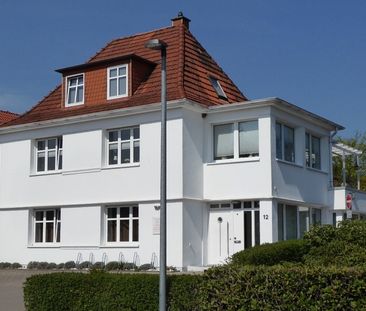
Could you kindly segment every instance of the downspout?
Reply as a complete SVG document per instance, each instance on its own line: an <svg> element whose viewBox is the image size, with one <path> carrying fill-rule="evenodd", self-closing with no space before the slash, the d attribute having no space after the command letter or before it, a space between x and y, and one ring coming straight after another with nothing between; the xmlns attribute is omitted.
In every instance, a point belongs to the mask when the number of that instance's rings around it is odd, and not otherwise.
<svg viewBox="0 0 366 311"><path fill-rule="evenodd" d="M333 139L338 132L338 130L336 127L335 130L330 136L329 134L329 188L331 191L334 187L333 178L333 163L332 159L333 159L332 149L333 143Z"/></svg>

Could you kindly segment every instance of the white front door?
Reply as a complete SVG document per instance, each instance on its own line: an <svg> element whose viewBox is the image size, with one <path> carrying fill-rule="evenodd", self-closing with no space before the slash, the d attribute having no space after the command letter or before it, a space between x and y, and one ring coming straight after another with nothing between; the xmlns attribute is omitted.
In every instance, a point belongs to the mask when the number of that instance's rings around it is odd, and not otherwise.
<svg viewBox="0 0 366 311"><path fill-rule="evenodd" d="M208 238L208 260L209 264L216 264L225 263L226 260L235 253L243 250L246 248L259 244L259 204L254 206L250 201L250 205L243 208L243 204L237 204L236 207L232 204L225 206L225 208L221 208L222 204L214 204L215 208L210 208Z"/></svg>
<svg viewBox="0 0 366 311"><path fill-rule="evenodd" d="M234 211L236 210L229 210L225 211L213 211L210 213L209 230L209 249L210 263L224 263L226 259L235 253L244 249L244 219L242 210Z"/></svg>

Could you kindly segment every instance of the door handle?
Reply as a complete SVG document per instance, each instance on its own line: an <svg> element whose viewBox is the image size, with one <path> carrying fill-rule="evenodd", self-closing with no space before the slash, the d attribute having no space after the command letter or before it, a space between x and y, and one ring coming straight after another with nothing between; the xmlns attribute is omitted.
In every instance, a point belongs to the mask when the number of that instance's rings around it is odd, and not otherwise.
<svg viewBox="0 0 366 311"><path fill-rule="evenodd" d="M234 243L239 244L241 243L241 240L234 240Z"/></svg>

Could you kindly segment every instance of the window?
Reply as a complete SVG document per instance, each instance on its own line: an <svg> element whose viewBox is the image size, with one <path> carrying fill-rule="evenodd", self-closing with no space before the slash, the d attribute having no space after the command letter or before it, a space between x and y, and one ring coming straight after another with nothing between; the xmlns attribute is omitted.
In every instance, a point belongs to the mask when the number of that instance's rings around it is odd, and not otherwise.
<svg viewBox="0 0 366 311"><path fill-rule="evenodd" d="M225 124L221 125L218 125L214 126L214 151L215 155L214 158L215 160L222 159L230 159L234 157L234 128L233 124Z"/></svg>
<svg viewBox="0 0 366 311"><path fill-rule="evenodd" d="M80 75L79 75L67 77L67 87L66 102L66 106L71 106L83 104L84 98L84 75L82 74Z"/></svg>
<svg viewBox="0 0 366 311"><path fill-rule="evenodd" d="M216 78L212 77L209 77L209 79L213 87L219 98L226 99L227 101L227 97L221 86L219 82Z"/></svg>
<svg viewBox="0 0 366 311"><path fill-rule="evenodd" d="M124 97L128 95L128 87L127 80L128 74L127 76L128 65L126 64L124 65L108 68L108 83L107 92L108 90L107 98L110 99Z"/></svg>
<svg viewBox="0 0 366 311"><path fill-rule="evenodd" d="M290 162L295 162L295 145L294 128L289 127L280 123L276 123L276 155L277 159L281 159Z"/></svg>
<svg viewBox="0 0 366 311"><path fill-rule="evenodd" d="M321 158L320 147L321 145L320 138L314 136L306 132L305 137L305 148L306 166L309 167L321 170Z"/></svg>
<svg viewBox="0 0 366 311"><path fill-rule="evenodd" d="M217 125L214 126L214 160L220 160L236 158L242 158L255 157L259 156L259 147L258 124L258 120L238 122L233 123Z"/></svg>
<svg viewBox="0 0 366 311"><path fill-rule="evenodd" d="M61 221L61 214L60 209L50 209L48 210L38 210L34 211L34 243L60 243Z"/></svg>
<svg viewBox="0 0 366 311"><path fill-rule="evenodd" d="M62 136L58 137L50 138L45 139L37 140L35 144L36 148L36 172L46 172L57 171L62 169L63 147Z"/></svg>
<svg viewBox="0 0 366 311"><path fill-rule="evenodd" d="M248 121L246 122L240 122L239 125L239 157L248 157L259 156L259 148L258 125L258 121Z"/></svg>
<svg viewBox="0 0 366 311"><path fill-rule="evenodd" d="M305 232L309 230L312 225L316 225L321 224L321 209L317 208L313 208L301 206L286 205L281 203L279 203L277 207L278 215L278 241L285 240L301 238L304 236Z"/></svg>
<svg viewBox="0 0 366 311"><path fill-rule="evenodd" d="M138 206L124 206L122 207L111 207L107 208L107 221L106 230L107 228L106 239L107 243L126 242L139 242L139 210Z"/></svg>
<svg viewBox="0 0 366 311"><path fill-rule="evenodd" d="M137 127L124 128L116 130L112 130L108 132L108 165L116 165L123 164L140 163L140 133L138 125Z"/></svg>

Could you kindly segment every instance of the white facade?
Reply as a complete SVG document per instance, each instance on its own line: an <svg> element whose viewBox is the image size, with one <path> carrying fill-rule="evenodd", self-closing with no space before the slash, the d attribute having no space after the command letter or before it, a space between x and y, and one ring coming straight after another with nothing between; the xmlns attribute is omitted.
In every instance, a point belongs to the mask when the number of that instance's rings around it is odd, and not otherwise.
<svg viewBox="0 0 366 311"><path fill-rule="evenodd" d="M188 100L168 103L167 196L168 264L179 268L220 263L233 253L255 244L273 242L282 239L298 237L315 222L332 223L335 205L331 187L330 136L337 125L277 99L266 99L211 108L205 108ZM122 260L139 264L158 262L159 248L159 227L160 137L160 123L159 104L154 104L110 112L0 129L0 261L27 263L31 261L63 262L73 260L115 261ZM234 130L234 158L214 161L214 127L221 124L231 124L237 129L244 121L257 121L257 127L259 156L239 157L239 130ZM119 165L108 165L109 150L108 141L108 130L139 127L139 159L134 163ZM62 169L41 173L37 172L37 140L62 136ZM276 123L288 126L294 130L294 162L276 158ZM306 166L305 139L306 132L320 139L320 163L320 169ZM108 242L109 227L115 218L109 218L107 208L130 208L126 219L118 209L117 229L126 226L115 234L125 237L123 242ZM59 221L53 223L53 242L46 242L47 216L37 222L36 211L54 210L54 220L60 213ZM42 242L36 242L36 234L43 234ZM60 230L59 243L56 237L56 230ZM135 212L133 206L138 207L138 216Z"/></svg>

